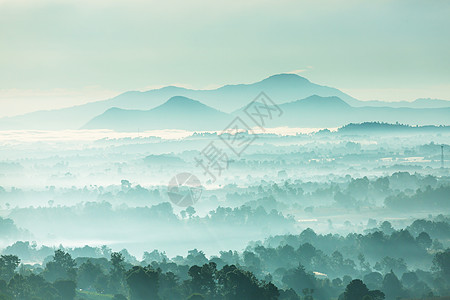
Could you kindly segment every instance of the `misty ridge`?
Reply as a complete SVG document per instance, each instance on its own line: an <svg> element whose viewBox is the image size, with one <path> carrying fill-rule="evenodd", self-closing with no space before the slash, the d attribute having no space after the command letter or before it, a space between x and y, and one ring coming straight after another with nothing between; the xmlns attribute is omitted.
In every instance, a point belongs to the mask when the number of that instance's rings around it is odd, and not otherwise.
<svg viewBox="0 0 450 300"><path fill-rule="evenodd" d="M340 127L352 122L357 123L374 121L394 123L398 122L413 125L448 125L449 101L436 99L418 99L412 102L401 101L395 102L371 101L360 101L335 88L314 84L305 78L295 74L278 74L252 84L227 85L213 90L194 90L171 86L144 92L134 91L126 92L110 99L62 109L29 113L21 116L0 118L0 130L33 129L37 130L88 129L109 129L133 132L155 129L216 130L223 129L225 120L230 120L263 90L268 95L286 112L280 119L274 120L272 126L305 127Z"/></svg>
<svg viewBox="0 0 450 300"><path fill-rule="evenodd" d="M93 299L137 300L152 299L282 299L338 299L342 300L393 299L446 299L450 293L450 178L449 174L450 124L450 101L423 98L412 102L360 101L336 89L315 84L298 75L280 74L252 84L227 85L214 90L192 90L173 86L142 92L128 92L111 99L63 109L30 113L25 115L0 119L0 299ZM185 202L175 201L173 194L183 197ZM195 177L199 186L188 181Z"/></svg>

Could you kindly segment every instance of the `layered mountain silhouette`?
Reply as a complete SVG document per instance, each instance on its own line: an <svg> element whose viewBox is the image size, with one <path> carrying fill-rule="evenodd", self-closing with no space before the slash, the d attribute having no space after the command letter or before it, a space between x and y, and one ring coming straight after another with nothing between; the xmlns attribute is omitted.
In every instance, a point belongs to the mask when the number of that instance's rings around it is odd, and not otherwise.
<svg viewBox="0 0 450 300"><path fill-rule="evenodd" d="M339 127L352 122L357 123L372 121L394 123L398 122L402 123L423 125L432 124L449 124L450 108L416 109L406 108L372 107L353 107L338 97L323 97L315 95L303 99L278 105L283 113L280 117L275 113L271 119L265 118L265 127L279 127L283 126L294 127ZM222 130L237 116L247 120L249 126L253 127L257 125L244 113L245 106L230 114L219 111L199 102L185 97L178 96L170 99L162 105L150 110L128 110L113 108L89 121L83 128L88 129L109 129L119 131L132 131L158 129L212 130ZM269 106L264 109L264 105L258 112L267 115L267 109L275 109Z"/></svg>
<svg viewBox="0 0 450 300"><path fill-rule="evenodd" d="M57 110L35 112L20 116L0 119L0 129L78 129L94 117L113 107L124 109L143 110L148 110L162 104L170 98L176 96L182 96L199 100L203 103L216 109L226 112L231 112L250 102L262 91L266 92L277 104L304 98L315 94L323 96L337 96L352 104L361 102L336 89L315 84L300 76L293 74L274 75L256 83L248 84L227 85L213 90L195 90L172 86L152 90L144 92L136 91L129 91L110 99Z"/></svg>
<svg viewBox="0 0 450 300"><path fill-rule="evenodd" d="M206 130L216 130L221 127L225 126L232 121L232 116L203 104L195 100L180 96L176 96L171 98L163 104L150 110L128 110L117 108L111 108L104 113L94 118L85 125L82 129L111 129L117 131L136 131L141 130L164 129Z"/></svg>
<svg viewBox="0 0 450 300"><path fill-rule="evenodd" d="M131 116L142 118L142 124L148 123L149 128L164 128L165 118L157 116L153 109L163 106L157 109L176 110L175 106L165 102L170 98L177 96L198 100L210 109L227 114L238 111L263 91L277 103L281 105L287 105L285 116L279 121L282 126L300 126L307 127L343 125L341 119L348 117L347 113L339 113L340 110L351 111L350 117L363 121L404 121L411 124L447 124L448 114L443 122L441 117L443 113L448 113L447 109L437 110L429 110L429 108L450 107L450 101L430 99L420 99L413 102L402 102L360 101L344 93L337 89L312 83L305 78L294 74L278 74L252 84L227 85L213 90L195 90L171 86L144 92L134 91L127 92L110 99L62 109L34 112L19 116L0 119L0 130L15 129L33 129L52 130L90 128L101 126L109 128L117 128L109 123L106 127L105 116L120 115L124 117ZM136 130L140 128L137 123L126 127L125 122L118 119L115 121L121 124L120 130ZM197 115L202 116L202 120L207 119L204 106ZM181 118L182 111L172 112L164 111L168 116L177 114ZM193 119L191 127L187 126L181 128L196 128L196 123L202 121ZM348 106L333 109L331 105L339 105L338 102ZM299 104L294 104L300 99L310 99ZM160 124L150 126L156 120L161 120ZM322 100L327 97L338 97L333 100ZM297 110L289 111L297 105L301 105ZM191 115L196 108L189 106ZM180 127L183 122L178 123L170 123ZM409 110L404 107L415 108L420 110ZM354 120L349 118L344 124ZM335 111L335 115L331 115L331 110ZM151 115L153 118L142 117ZM430 116L436 114L436 119ZM212 120L222 120L218 117ZM388 110L382 112L383 107ZM130 124L135 120L130 119ZM372 107L362 108L369 105ZM395 106L397 110L391 109Z"/></svg>
<svg viewBox="0 0 450 300"><path fill-rule="evenodd" d="M407 108L401 107L397 108L389 107L355 107L351 106L341 99L337 97L322 97L315 95L305 99L279 105L284 113L281 119L275 120L274 124L278 126L301 127L339 127L351 123L373 122L402 123L416 125L450 125L450 107L444 108Z"/></svg>

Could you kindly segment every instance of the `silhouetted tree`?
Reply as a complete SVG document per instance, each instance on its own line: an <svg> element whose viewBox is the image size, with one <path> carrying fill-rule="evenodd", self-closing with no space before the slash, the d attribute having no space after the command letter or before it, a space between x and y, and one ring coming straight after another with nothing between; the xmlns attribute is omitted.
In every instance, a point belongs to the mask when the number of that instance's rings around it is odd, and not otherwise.
<svg viewBox="0 0 450 300"><path fill-rule="evenodd" d="M136 266L126 272L126 280L128 284L130 290L130 294L131 300L136 300L159 299L158 294L158 272L148 267L144 267Z"/></svg>
<svg viewBox="0 0 450 300"><path fill-rule="evenodd" d="M126 272L124 264L124 258L122 254L117 252L113 252L112 254L111 252L111 259L110 282L110 291L114 293L119 293L123 291L124 290L125 280L125 272Z"/></svg>
<svg viewBox="0 0 450 300"><path fill-rule="evenodd" d="M432 240L429 235L429 234L425 232L421 232L417 237L416 240L418 244L427 249L428 248L430 248L432 244Z"/></svg>
<svg viewBox="0 0 450 300"><path fill-rule="evenodd" d="M45 279L52 282L58 279L62 279L75 280L76 276L76 272L75 268L76 264L69 253L67 253L60 249L59 249L54 252L53 260L47 263L45 269L43 273Z"/></svg>
<svg viewBox="0 0 450 300"><path fill-rule="evenodd" d="M395 274L391 271L390 273L386 274L383 280L382 289L386 296L386 299L390 300L391 299L396 299L399 297L405 297L406 295L405 291L401 283Z"/></svg>
<svg viewBox="0 0 450 300"><path fill-rule="evenodd" d="M307 273L302 265L300 265L294 269L288 270L284 276L283 275L282 282L290 288L294 289L298 293L296 294L301 294L304 288L315 289L316 281L314 275Z"/></svg>
<svg viewBox="0 0 450 300"><path fill-rule="evenodd" d="M356 280L353 280L348 284L342 297L339 297L345 300L363 300L369 299L376 300L380 300L384 299L384 295L381 291L377 290L370 291L364 283L359 279L354 279Z"/></svg>
<svg viewBox="0 0 450 300"><path fill-rule="evenodd" d="M205 264L201 267L194 265L189 269L188 274L191 278L190 285L193 293L197 293L214 298L215 294L216 286L215 282L216 278L216 264L212 262Z"/></svg>
<svg viewBox="0 0 450 300"><path fill-rule="evenodd" d="M79 287L83 289L87 289L95 287L97 280L103 273L102 268L97 264L93 264L89 258L85 263L81 264L81 265L78 269L77 283Z"/></svg>
<svg viewBox="0 0 450 300"><path fill-rule="evenodd" d="M1 255L0 260L0 278L6 281L7 282L14 276L14 272L19 265L20 264L20 260L17 256L13 255Z"/></svg>

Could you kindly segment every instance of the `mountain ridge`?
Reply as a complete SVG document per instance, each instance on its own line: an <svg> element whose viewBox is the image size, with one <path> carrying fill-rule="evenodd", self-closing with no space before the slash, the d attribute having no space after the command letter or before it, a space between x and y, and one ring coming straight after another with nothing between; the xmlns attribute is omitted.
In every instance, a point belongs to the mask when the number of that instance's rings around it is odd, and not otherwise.
<svg viewBox="0 0 450 300"><path fill-rule="evenodd" d="M309 97L278 105L283 113L280 117L266 120L265 127L308 127L312 128L344 126L349 123L376 122L385 122L394 123L398 122L417 125L429 125L438 123L438 125L449 125L450 108L438 109L393 108L389 107L353 107L338 97L323 97L315 95ZM161 105L148 111L137 110L111 109L89 121L82 129L110 129L118 131L130 131L160 129L210 130L223 130L235 116L245 117L244 110L246 106L232 113L225 113L208 106L196 100L178 96L171 98ZM256 124L249 124L252 128Z"/></svg>
<svg viewBox="0 0 450 300"><path fill-rule="evenodd" d="M318 85L311 82L305 78L294 74L276 74L257 82L245 84L225 85L216 89L206 90L196 90L173 86L164 87L143 92L137 91L128 91L109 99L92 102L86 104L54 110L39 111L13 117L9 117L0 119L0 130L17 129L39 129L44 130L75 129L79 128L92 118L104 112L111 107L145 110L153 108L163 103L168 99L174 96L182 96L199 100L208 105L217 109L231 112L252 101L261 91L265 91L276 103L282 103L299 99L315 94L319 94L323 96L336 95L347 101L359 101L336 89ZM280 82L284 82L284 88L279 88ZM285 86L290 86L289 90Z"/></svg>
<svg viewBox="0 0 450 300"><path fill-rule="evenodd" d="M113 107L131 110L147 110L157 107L172 97L179 96L200 100L204 104L216 109L229 113L240 109L249 103L263 90L276 104L283 104L316 95L323 97L332 96L338 97L350 105L356 107L372 106L376 107L389 106L389 103L377 101L370 102L360 101L334 88L316 84L301 76L294 74L276 74L255 83L227 85L214 89L206 90L197 90L174 86L168 86L143 92L137 91L127 91L113 98L55 110L38 111L19 116L0 118L0 130L22 129L55 130L80 128L93 118ZM407 105L426 107L427 100L417 102L421 104L391 104L394 106L403 107ZM439 102L439 105L445 105L446 102Z"/></svg>

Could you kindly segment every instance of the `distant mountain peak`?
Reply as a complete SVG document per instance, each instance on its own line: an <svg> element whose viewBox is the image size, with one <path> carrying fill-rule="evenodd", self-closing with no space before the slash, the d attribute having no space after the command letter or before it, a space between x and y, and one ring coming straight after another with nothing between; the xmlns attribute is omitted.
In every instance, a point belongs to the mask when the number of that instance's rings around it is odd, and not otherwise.
<svg viewBox="0 0 450 300"><path fill-rule="evenodd" d="M310 83L310 81L304 77L301 76L296 74L290 73L279 73L281 74L276 74L268 77L260 82L262 82L268 83L266 82L280 83L280 82L284 84L296 82L306 83Z"/></svg>
<svg viewBox="0 0 450 300"><path fill-rule="evenodd" d="M182 96L174 96L161 105L149 110L131 110L116 108L112 108L90 120L83 128L88 129L110 129L120 131L136 131L138 128L143 130L162 129L209 130L217 130L231 121L232 116L208 106L198 101Z"/></svg>
<svg viewBox="0 0 450 300"><path fill-rule="evenodd" d="M161 105L156 108L159 109L178 109L176 110L183 109L199 109L210 108L210 107L200 102L201 101L194 100L190 98L182 96L174 96Z"/></svg>
<svg viewBox="0 0 450 300"><path fill-rule="evenodd" d="M160 90L173 91L186 90L186 88L184 87L182 87L174 85L168 85L170 86L165 86L158 89Z"/></svg>
<svg viewBox="0 0 450 300"><path fill-rule="evenodd" d="M192 104L203 104L198 101L187 97L181 96L173 96L164 103L163 105L177 105L189 103Z"/></svg>
<svg viewBox="0 0 450 300"><path fill-rule="evenodd" d="M103 113L106 114L107 114L111 116L114 115L120 114L124 111L125 111L127 110L120 108L116 107L112 107L108 109Z"/></svg>
<svg viewBox="0 0 450 300"><path fill-rule="evenodd" d="M187 97L181 96L174 96L161 105L149 111L154 111L163 114L172 113L176 112L181 114L185 114L190 113L190 114L205 113L227 115L221 111L204 104L199 101Z"/></svg>

